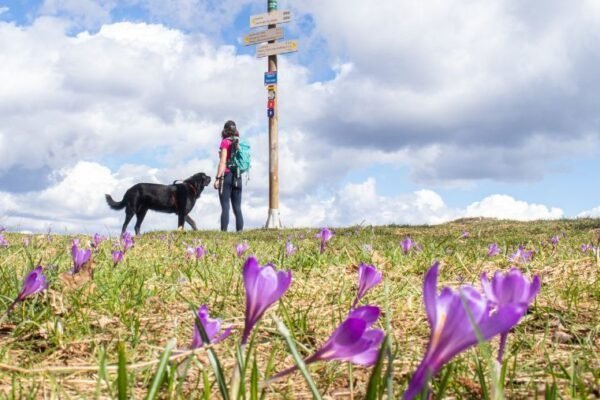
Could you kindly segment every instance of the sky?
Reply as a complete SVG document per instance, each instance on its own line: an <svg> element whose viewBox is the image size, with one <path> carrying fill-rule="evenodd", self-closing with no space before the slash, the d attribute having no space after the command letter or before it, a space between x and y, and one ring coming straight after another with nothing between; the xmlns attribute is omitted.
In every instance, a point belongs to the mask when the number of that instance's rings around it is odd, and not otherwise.
<svg viewBox="0 0 600 400"><path fill-rule="evenodd" d="M600 3L596 0L420 0L380 0L375 3L355 0L279 0L279 9L292 11L292 21L283 25L286 40L297 39L300 51L279 56L278 89L279 121L280 215L284 227L306 227L397 224L436 224L470 216L522 220L600 217L600 193L597 176L600 167ZM105 192L120 200L127 188L138 182L168 183L202 172L215 177L221 128L231 118L252 147L252 166L248 182L244 180L243 209L246 228L262 228L268 216L268 155L267 94L263 82L267 59L255 57L255 46L244 46L243 36L265 28L249 29L249 16L266 12L266 0L0 0L0 225L11 231L119 234L125 212L109 210L104 198ZM191 214L201 229L219 229L220 208L217 193L211 186L206 188ZM141 231L175 229L176 216L149 212Z"/></svg>

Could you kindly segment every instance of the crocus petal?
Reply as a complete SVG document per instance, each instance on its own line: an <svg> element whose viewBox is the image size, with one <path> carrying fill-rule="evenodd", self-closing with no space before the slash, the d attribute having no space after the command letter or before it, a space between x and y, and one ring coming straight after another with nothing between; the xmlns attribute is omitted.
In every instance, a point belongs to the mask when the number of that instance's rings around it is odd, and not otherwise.
<svg viewBox="0 0 600 400"><path fill-rule="evenodd" d="M482 274L481 279L482 288L486 296L491 303L495 305L503 305L511 303L523 303L530 304L533 300L539 291L541 284L539 276L535 276L532 281L525 277L517 268L513 268L505 274L499 271L494 274L491 283L487 278L487 274Z"/></svg>
<svg viewBox="0 0 600 400"><path fill-rule="evenodd" d="M479 325L479 330L484 340L486 341L499 334L507 332L515 326L527 311L527 305L522 303L518 304L514 303L502 307Z"/></svg>
<svg viewBox="0 0 600 400"><path fill-rule="evenodd" d="M373 330L366 331L362 338L369 342L369 346L367 350L351 356L348 360L353 363L365 366L370 366L374 364L377 360L379 352L379 348L385 336L384 330L376 329L371 329Z"/></svg>
<svg viewBox="0 0 600 400"><path fill-rule="evenodd" d="M355 305L360 299L364 297L368 290L369 290L378 284L382 281L382 275L381 271L378 271L374 266L361 263L358 274L359 284L357 295L353 305Z"/></svg>
<svg viewBox="0 0 600 400"><path fill-rule="evenodd" d="M242 343L245 344L253 327L272 304L279 300L287 290L291 283L291 272L281 271L276 272L272 265L268 265L261 267L255 257L249 257L246 261L243 268L244 287L246 292L246 306L245 325L244 332L242 336Z"/></svg>
<svg viewBox="0 0 600 400"><path fill-rule="evenodd" d="M372 322L359 317L366 316L370 318L374 315L379 315L379 309L375 312L372 310L359 310L359 312L349 315L338 327L324 344L311 356L304 361L308 364L316 361L325 360L342 360L349 361L353 357L368 351L372 345L372 340L377 338L377 334L365 337L368 328Z"/></svg>
<svg viewBox="0 0 600 400"><path fill-rule="evenodd" d="M348 361L364 365L371 365L376 361L379 347L384 337L384 331L377 329L369 329L379 316L380 312L379 307L369 306L364 306L351 311L348 316L336 329L328 339L315 353L304 360L306 364L318 361L333 360ZM276 379L294 371L298 368L294 366L276 374L272 379Z"/></svg>
<svg viewBox="0 0 600 400"><path fill-rule="evenodd" d="M260 272L260 266L257 259L253 256L248 257L243 266L243 280L246 291L247 292L255 286L256 280Z"/></svg>
<svg viewBox="0 0 600 400"><path fill-rule="evenodd" d="M439 262L435 261L430 268L426 274L424 281L423 290L423 298L428 321L430 326L433 327L437 318L436 310L437 282L439 267Z"/></svg>
<svg viewBox="0 0 600 400"><path fill-rule="evenodd" d="M17 297L17 301L22 301L26 298L38 292L45 290L48 286L45 275L42 272L42 266L38 266L27 275L24 281L22 288Z"/></svg>
<svg viewBox="0 0 600 400"><path fill-rule="evenodd" d="M220 336L215 339L212 343L218 343L226 339L232 332L232 327L227 327Z"/></svg>
<svg viewBox="0 0 600 400"><path fill-rule="evenodd" d="M368 327L375 323L379 317L381 313L380 307L374 306L366 305L357 308L353 310L349 313L347 318L356 318L364 320L367 324Z"/></svg>
<svg viewBox="0 0 600 400"><path fill-rule="evenodd" d="M529 297L527 303L531 303L535 297L536 297L539 292L541 288L541 281L540 277L537 275L533 277L531 285L530 284Z"/></svg>
<svg viewBox="0 0 600 400"><path fill-rule="evenodd" d="M202 326L210 343L216 343L221 341L230 335L232 327L230 327L224 331L221 335L217 336L221 327L221 319L213 319L209 317L209 311L207 305L202 305L199 309L196 315L197 320L195 320L192 338L192 342L190 346L193 349L200 347L204 344L198 325L198 321Z"/></svg>
<svg viewBox="0 0 600 400"><path fill-rule="evenodd" d="M334 332L330 337L329 341L337 345L342 346L348 346L354 343L361 338L368 326L367 322L359 318L354 318L350 317L345 320Z"/></svg>

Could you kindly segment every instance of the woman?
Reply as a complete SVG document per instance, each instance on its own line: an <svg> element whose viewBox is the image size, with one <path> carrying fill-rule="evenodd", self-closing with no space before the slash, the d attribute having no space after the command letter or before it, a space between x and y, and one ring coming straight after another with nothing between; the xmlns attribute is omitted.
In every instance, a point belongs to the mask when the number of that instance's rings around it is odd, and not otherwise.
<svg viewBox="0 0 600 400"><path fill-rule="evenodd" d="M240 176L235 176L228 167L228 165L233 149L232 148L233 138L239 138L239 133L234 121L229 120L225 124L221 134L222 138L220 146L220 154L218 167L216 177L214 184L215 189L219 190L219 195L222 212L221 215L221 231L227 231L229 220L229 203L231 202L236 221L236 231L243 231L243 218L241 209L242 193L242 180Z"/></svg>

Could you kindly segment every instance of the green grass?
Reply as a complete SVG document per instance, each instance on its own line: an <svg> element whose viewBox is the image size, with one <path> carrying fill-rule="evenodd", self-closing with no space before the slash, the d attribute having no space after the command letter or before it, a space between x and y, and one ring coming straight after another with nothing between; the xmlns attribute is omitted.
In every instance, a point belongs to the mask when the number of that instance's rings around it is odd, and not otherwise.
<svg viewBox="0 0 600 400"><path fill-rule="evenodd" d="M386 311L378 323L384 330L389 323L390 342L377 369L381 376L370 380L371 369L334 362L309 365L308 370L322 396L363 399L371 380L371 393L400 396L424 353L429 331L421 297L423 275L434 260L441 260L440 286L479 282L480 273L510 268L508 257L520 245L537 252L532 262L521 268L529 274L541 274L543 289L525 317L509 336L504 365L504 393L507 398L600 398L600 263L595 254L581 252L581 243L598 243L599 220L585 219L521 223L489 220L465 220L437 226L354 227L334 230L335 236L322 256L315 236L316 230L247 231L239 235L216 232L152 232L136 238L135 247L126 253L124 261L113 269L112 241L105 241L93 255L95 266L93 279L79 288L69 288L59 276L71 268L70 243L74 236L56 235L30 235L27 248L22 243L25 235L3 232L11 246L0 249L0 314L9 306L19 292L24 276L40 262L51 283L49 290L18 305L0 325L0 399L43 398L219 398L221 392L206 349L187 352L194 323L193 309L207 303L212 317L223 318L223 326L234 325L234 332L227 340L212 347L221 366L224 379L230 384L244 321L244 293L241 270L244 259L236 256L234 246L245 239L262 265L272 261L278 268L293 270L293 284L281 301L270 309L254 331L252 356L246 361L244 398L312 398L311 389L298 371L264 388L261 380L295 363L285 339L279 332L272 316L284 323L298 352L304 358L322 344L345 316L356 293L357 265L361 262L371 263L384 272L387 288L382 284L369 293L363 303L376 304ZM459 356L432 381L433 392L457 398L480 398L491 392L489 364L480 349L472 349ZM210 254L198 261L186 258L185 247L200 240ZM408 234L423 247L421 252L404 255L398 243ZM496 241L503 252L494 258L486 257L487 245ZM289 237L299 250L291 258L284 255L284 246ZM551 236L565 233L556 248L550 244ZM78 236L86 249L91 237ZM458 239L463 230L470 231L469 239ZM495 338L491 343L493 354L498 346ZM364 250L367 243L374 252Z"/></svg>

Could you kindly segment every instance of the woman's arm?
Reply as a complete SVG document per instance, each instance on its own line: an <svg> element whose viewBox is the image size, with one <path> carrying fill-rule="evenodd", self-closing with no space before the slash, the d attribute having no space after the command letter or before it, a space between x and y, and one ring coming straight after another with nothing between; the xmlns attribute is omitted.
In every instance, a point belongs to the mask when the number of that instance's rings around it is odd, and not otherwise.
<svg viewBox="0 0 600 400"><path fill-rule="evenodd" d="M214 185L215 189L219 188L226 168L226 164L228 149L224 148L220 150L220 158L218 166L215 180Z"/></svg>

